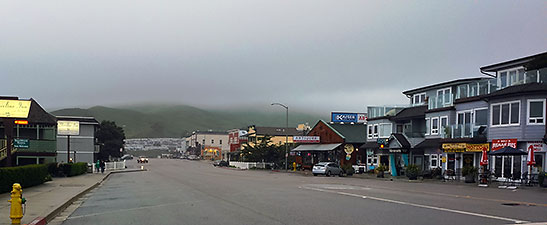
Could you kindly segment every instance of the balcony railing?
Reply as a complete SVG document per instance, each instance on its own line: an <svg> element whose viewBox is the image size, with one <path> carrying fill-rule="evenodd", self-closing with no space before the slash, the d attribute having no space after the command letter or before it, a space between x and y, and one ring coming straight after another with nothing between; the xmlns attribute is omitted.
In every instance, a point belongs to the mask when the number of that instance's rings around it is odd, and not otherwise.
<svg viewBox="0 0 547 225"><path fill-rule="evenodd" d="M471 97L488 94L497 90L497 83L496 79L490 79L486 80L481 81L464 84L457 86L457 92L455 98L456 99L466 98Z"/></svg>
<svg viewBox="0 0 547 225"><path fill-rule="evenodd" d="M444 138L471 138L479 136L481 132L481 126L476 125L472 123L467 123L465 124L457 124L449 125L443 129L440 130L441 137Z"/></svg>
<svg viewBox="0 0 547 225"><path fill-rule="evenodd" d="M428 109L430 110L440 108L448 107L453 105L453 102L454 98L452 94L441 94L441 95L429 97L428 104Z"/></svg>
<svg viewBox="0 0 547 225"><path fill-rule="evenodd" d="M409 107L407 106L369 106L367 107L368 119L373 118L385 116L393 116L395 115L403 109Z"/></svg>

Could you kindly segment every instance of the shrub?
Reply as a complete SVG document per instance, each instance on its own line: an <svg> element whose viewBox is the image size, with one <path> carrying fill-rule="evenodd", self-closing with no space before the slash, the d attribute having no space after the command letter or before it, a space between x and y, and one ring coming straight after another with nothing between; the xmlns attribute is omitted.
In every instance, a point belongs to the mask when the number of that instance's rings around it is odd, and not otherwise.
<svg viewBox="0 0 547 225"><path fill-rule="evenodd" d="M24 188L30 187L44 183L48 174L48 167L44 163L39 165L29 165L17 167L8 167L0 168L0 193L8 192L12 190L13 183L19 183Z"/></svg>
<svg viewBox="0 0 547 225"><path fill-rule="evenodd" d="M413 164L409 164L405 169L406 176L410 179L413 180L417 179L417 178L419 174L421 169L416 165Z"/></svg>
<svg viewBox="0 0 547 225"><path fill-rule="evenodd" d="M434 179L435 178L441 179L442 177L442 169L439 167L437 167L431 170L431 175Z"/></svg>
<svg viewBox="0 0 547 225"><path fill-rule="evenodd" d="M542 187L547 187L547 183L545 179L546 176L547 178L547 172L540 172L538 175L538 182L541 188Z"/></svg>
<svg viewBox="0 0 547 225"><path fill-rule="evenodd" d="M466 166L462 168L462 175L464 176L471 175L473 176L477 174L478 172L478 168L476 167L470 166Z"/></svg>
<svg viewBox="0 0 547 225"><path fill-rule="evenodd" d="M84 162L81 162L77 163L70 163L64 164L64 171L67 176L72 177L70 176L75 176L83 174L87 172L88 165Z"/></svg>
<svg viewBox="0 0 547 225"><path fill-rule="evenodd" d="M375 170L377 173L387 171L388 169L386 165L382 164L378 166Z"/></svg>
<svg viewBox="0 0 547 225"><path fill-rule="evenodd" d="M346 174L351 176L352 175L356 172L355 171L352 165L350 164L345 164L341 166L342 169Z"/></svg>

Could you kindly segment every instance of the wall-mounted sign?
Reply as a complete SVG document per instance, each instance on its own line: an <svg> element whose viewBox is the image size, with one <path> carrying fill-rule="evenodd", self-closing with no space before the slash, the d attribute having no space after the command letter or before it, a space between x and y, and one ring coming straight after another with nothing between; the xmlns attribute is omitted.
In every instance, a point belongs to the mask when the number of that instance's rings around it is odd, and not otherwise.
<svg viewBox="0 0 547 225"><path fill-rule="evenodd" d="M293 141L296 143L319 143L320 141L320 136L293 136Z"/></svg>
<svg viewBox="0 0 547 225"><path fill-rule="evenodd" d="M15 148L29 148L29 139L13 139L13 144Z"/></svg>
<svg viewBox="0 0 547 225"><path fill-rule="evenodd" d="M354 151L354 146L350 144L346 144L344 147L344 151L349 155L350 154Z"/></svg>
<svg viewBox="0 0 547 225"><path fill-rule="evenodd" d="M486 144L466 144L466 152L478 152L489 151L489 143L484 143Z"/></svg>
<svg viewBox="0 0 547 225"><path fill-rule="evenodd" d="M445 152L448 151L461 150L462 152L465 151L466 147L466 143L444 143L442 144L442 148Z"/></svg>
<svg viewBox="0 0 547 225"><path fill-rule="evenodd" d="M536 142L528 142L527 144L527 148L525 149L529 149L531 147L533 148L534 152L545 152L547 151L546 147L544 143L540 141Z"/></svg>
<svg viewBox="0 0 547 225"><path fill-rule="evenodd" d="M346 160L350 160L351 158L351 154L347 154L346 156Z"/></svg>
<svg viewBox="0 0 547 225"><path fill-rule="evenodd" d="M512 148L517 148L517 139L493 139L492 142L492 151L495 151L503 148L507 146L514 147Z"/></svg>
<svg viewBox="0 0 547 225"><path fill-rule="evenodd" d="M58 136L59 135L79 135L79 125L80 127L79 121L57 121Z"/></svg>
<svg viewBox="0 0 547 225"><path fill-rule="evenodd" d="M389 149L389 152L392 153L408 153L408 149Z"/></svg>
<svg viewBox="0 0 547 225"><path fill-rule="evenodd" d="M0 100L0 117L9 118L28 118L29 111L30 109L31 101L25 100Z"/></svg>
<svg viewBox="0 0 547 225"><path fill-rule="evenodd" d="M340 122L349 123L353 122L354 123L366 123L367 117L368 116L364 113L345 113L331 112L331 122L339 123Z"/></svg>

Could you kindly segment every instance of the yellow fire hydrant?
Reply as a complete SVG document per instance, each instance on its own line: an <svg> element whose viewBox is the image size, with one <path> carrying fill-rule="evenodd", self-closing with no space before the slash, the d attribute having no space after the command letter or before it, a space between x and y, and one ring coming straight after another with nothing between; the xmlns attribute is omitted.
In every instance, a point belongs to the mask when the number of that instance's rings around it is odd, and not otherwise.
<svg viewBox="0 0 547 225"><path fill-rule="evenodd" d="M12 220L12 224L21 224L21 220L23 216L23 209L22 204L24 204L24 198L22 198L22 188L20 184L18 183L14 183L12 187L14 187L13 188L11 192L11 199L7 201L11 203L10 214L10 219Z"/></svg>
<svg viewBox="0 0 547 225"><path fill-rule="evenodd" d="M296 162L293 162L293 171L296 171Z"/></svg>

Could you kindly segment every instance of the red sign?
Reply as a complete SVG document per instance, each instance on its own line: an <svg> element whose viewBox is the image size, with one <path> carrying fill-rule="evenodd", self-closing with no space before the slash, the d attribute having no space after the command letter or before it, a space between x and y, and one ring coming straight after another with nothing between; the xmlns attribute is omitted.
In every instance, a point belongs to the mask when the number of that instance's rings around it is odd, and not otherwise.
<svg viewBox="0 0 547 225"><path fill-rule="evenodd" d="M495 151L503 148L508 146L510 147L517 148L517 139L493 139L492 142L492 151Z"/></svg>

